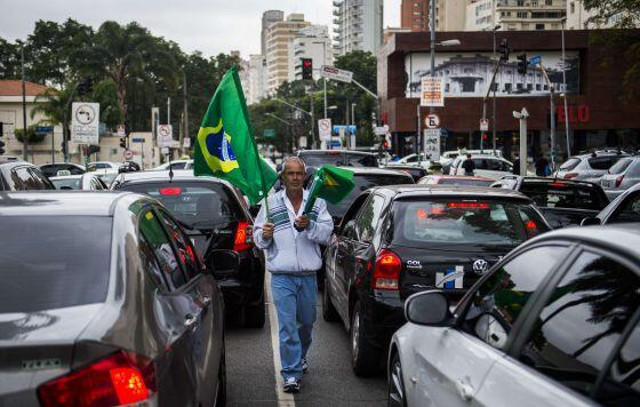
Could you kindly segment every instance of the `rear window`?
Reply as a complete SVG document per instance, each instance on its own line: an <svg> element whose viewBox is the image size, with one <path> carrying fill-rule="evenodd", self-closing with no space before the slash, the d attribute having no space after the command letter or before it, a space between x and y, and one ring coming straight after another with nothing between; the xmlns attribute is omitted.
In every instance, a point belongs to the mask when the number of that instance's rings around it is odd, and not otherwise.
<svg viewBox="0 0 640 407"><path fill-rule="evenodd" d="M109 277L112 217L80 216L6 216L0 223L0 236L12 236L3 240L0 246L0 268L2 276L0 287L0 313L19 312L23 313L103 302L106 298Z"/></svg>
<svg viewBox="0 0 640 407"><path fill-rule="evenodd" d="M616 163L609 169L609 173L614 175L623 173L629 166L633 161L633 159L627 158L623 159L621 159Z"/></svg>
<svg viewBox="0 0 640 407"><path fill-rule="evenodd" d="M327 208L330 215L340 217L344 215L354 200L364 191L373 187L386 185L405 184L413 183L413 179L405 175L376 175L372 174L364 175L359 175L355 174L354 179L356 185L349 195L337 205L327 202Z"/></svg>
<svg viewBox="0 0 640 407"><path fill-rule="evenodd" d="M561 165L559 169L562 170L571 170L575 168L581 161L582 160L577 158L574 158L570 159Z"/></svg>
<svg viewBox="0 0 640 407"><path fill-rule="evenodd" d="M394 227L393 242L401 246L418 247L435 244L470 244L488 246L513 246L548 230L541 218L529 205L512 202L456 200L443 200L431 201L396 201L393 205L393 213Z"/></svg>
<svg viewBox="0 0 640 407"><path fill-rule="evenodd" d="M81 179L80 178L76 178L74 179L67 179L51 180L51 181L57 189L70 189L76 190L80 189L80 183Z"/></svg>
<svg viewBox="0 0 640 407"><path fill-rule="evenodd" d="M308 167L320 167L325 164L337 166L368 167L378 167L378 163L376 158L374 155L364 154L353 154L337 151L333 152L319 153L307 153L301 152L299 155Z"/></svg>
<svg viewBox="0 0 640 407"><path fill-rule="evenodd" d="M490 186L495 180L484 180L462 179L453 179L441 178L438 182L439 185L462 185L485 186Z"/></svg>
<svg viewBox="0 0 640 407"><path fill-rule="evenodd" d="M609 204L605 194L598 187L560 182L546 183L542 183L524 182L519 191L531 198L537 205L542 207L580 209L601 210Z"/></svg>
<svg viewBox="0 0 640 407"><path fill-rule="evenodd" d="M244 213L231 191L221 184L198 182L191 182L153 183L125 183L118 189L146 194L160 201L170 213L180 221L191 226L201 229L212 228L245 219Z"/></svg>
<svg viewBox="0 0 640 407"><path fill-rule="evenodd" d="M620 158L616 157L598 157L594 158L589 158L588 161L591 168L597 170L607 170Z"/></svg>

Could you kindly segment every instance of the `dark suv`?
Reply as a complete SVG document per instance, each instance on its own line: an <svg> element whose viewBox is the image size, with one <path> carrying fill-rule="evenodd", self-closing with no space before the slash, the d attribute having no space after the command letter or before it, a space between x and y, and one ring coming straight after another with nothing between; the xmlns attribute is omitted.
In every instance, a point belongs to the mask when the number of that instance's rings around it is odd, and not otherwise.
<svg viewBox="0 0 640 407"><path fill-rule="evenodd" d="M56 188L37 166L24 161L14 160L8 160L0 157L0 191L44 190L55 190Z"/></svg>
<svg viewBox="0 0 640 407"><path fill-rule="evenodd" d="M168 171L157 171L121 173L113 181L111 189L144 193L158 200L183 226L194 242L196 248L205 261L218 249L231 249L239 254L240 264L237 270L230 273L214 273L223 292L227 311L236 314L248 327L263 327L265 320L264 285L264 257L262 251L255 247L252 238L253 221L244 198L237 189L225 181L212 177L195 177L191 170L174 170L172 177Z"/></svg>
<svg viewBox="0 0 640 407"><path fill-rule="evenodd" d="M378 163L376 155L371 153L347 150L302 150L297 152L297 156L303 159L307 167L319 168L325 164L336 166L361 167L378 167Z"/></svg>
<svg viewBox="0 0 640 407"><path fill-rule="evenodd" d="M360 195L348 210L338 231L333 235L325 253L326 270L322 312L325 320L330 321L340 318L351 335L353 371L358 375L368 375L374 373L381 363L392 334L404 323L403 304L406 298L415 293L426 290L442 289L449 298L458 299L495 263L522 242L551 229L529 198L515 191L470 186L400 185L372 188Z"/></svg>

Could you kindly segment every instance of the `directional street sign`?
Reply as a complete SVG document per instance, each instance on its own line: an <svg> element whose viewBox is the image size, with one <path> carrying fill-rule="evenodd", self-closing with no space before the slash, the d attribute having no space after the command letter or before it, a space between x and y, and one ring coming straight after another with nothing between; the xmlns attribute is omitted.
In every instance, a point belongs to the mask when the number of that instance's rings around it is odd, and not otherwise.
<svg viewBox="0 0 640 407"><path fill-rule="evenodd" d="M529 59L529 65L537 65L541 63L541 56L535 56Z"/></svg>
<svg viewBox="0 0 640 407"><path fill-rule="evenodd" d="M334 67L330 66L323 65L320 70L320 76L326 78L348 83L352 83L353 72L345 70L338 69Z"/></svg>
<svg viewBox="0 0 640 407"><path fill-rule="evenodd" d="M427 157L431 160L440 160L440 129L425 129L423 138L424 142L424 151Z"/></svg>
<svg viewBox="0 0 640 407"><path fill-rule="evenodd" d="M35 130L36 133L49 133L54 131L54 126L37 126Z"/></svg>

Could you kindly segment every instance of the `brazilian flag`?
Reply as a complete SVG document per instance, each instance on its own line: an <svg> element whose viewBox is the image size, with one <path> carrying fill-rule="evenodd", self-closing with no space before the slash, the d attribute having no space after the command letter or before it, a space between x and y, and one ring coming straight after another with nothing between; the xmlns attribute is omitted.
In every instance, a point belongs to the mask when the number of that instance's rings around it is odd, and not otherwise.
<svg viewBox="0 0 640 407"><path fill-rule="evenodd" d="M235 67L227 71L215 92L211 100L201 125L194 148L194 175L199 176L214 176L225 180L237 187L247 196L252 204L257 204L261 199L265 198L278 177L277 173L265 163L258 153L253 134L253 128L237 71Z"/></svg>
<svg viewBox="0 0 640 407"><path fill-rule="evenodd" d="M335 205L341 202L352 191L355 186L353 179L354 175L353 171L332 166L326 164L316 171L307 202L304 209L304 213L309 214L315 202L316 198L320 197Z"/></svg>

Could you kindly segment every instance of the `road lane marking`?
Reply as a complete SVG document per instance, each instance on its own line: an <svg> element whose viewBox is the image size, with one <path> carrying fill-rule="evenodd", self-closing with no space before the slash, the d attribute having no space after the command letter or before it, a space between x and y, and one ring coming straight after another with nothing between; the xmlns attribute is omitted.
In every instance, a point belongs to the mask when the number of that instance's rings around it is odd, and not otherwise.
<svg viewBox="0 0 640 407"><path fill-rule="evenodd" d="M280 359L279 344L278 325L277 314L272 296L271 287L271 273L267 271L265 277L265 288L267 297L270 328L271 334L271 342L273 353L274 369L276 380L276 392L279 407L295 407L295 400L293 394L283 392L284 381L280 372Z"/></svg>

